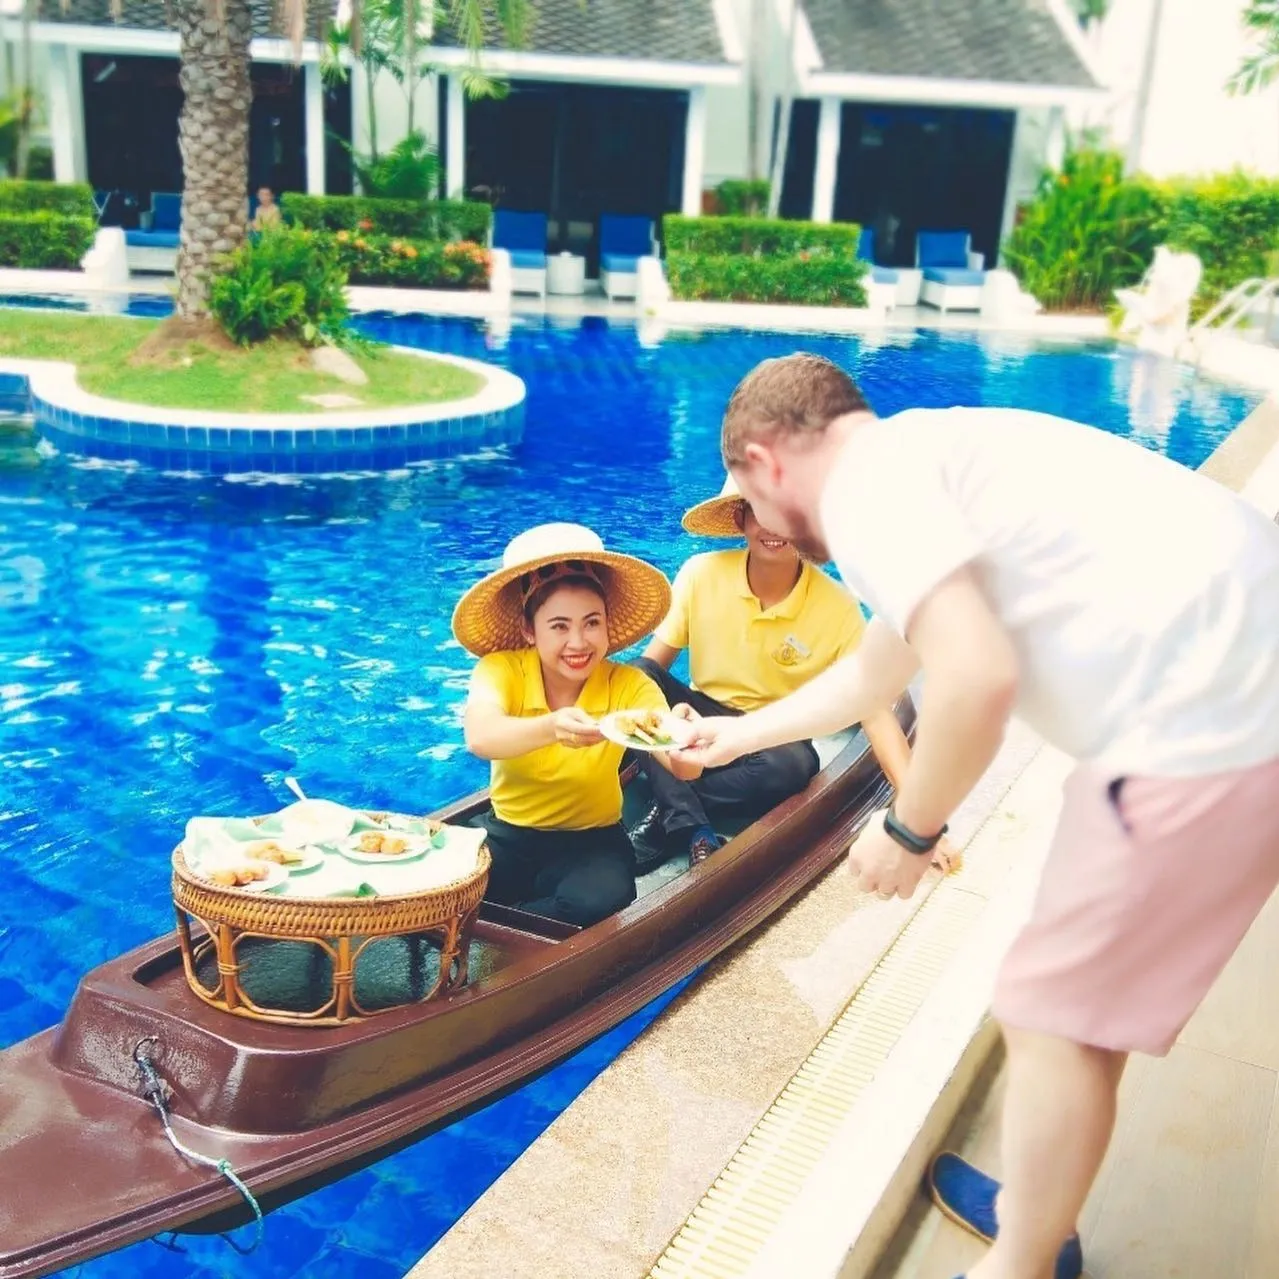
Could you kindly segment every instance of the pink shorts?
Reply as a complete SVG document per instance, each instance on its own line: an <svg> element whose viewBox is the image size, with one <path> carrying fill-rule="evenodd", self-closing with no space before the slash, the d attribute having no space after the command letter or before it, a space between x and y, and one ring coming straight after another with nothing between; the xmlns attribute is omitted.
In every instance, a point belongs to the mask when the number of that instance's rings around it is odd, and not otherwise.
<svg viewBox="0 0 1279 1279"><path fill-rule="evenodd" d="M1164 1055L1175 1041L1279 883L1279 759L1253 768L1196 778L1114 777L1091 766L1080 766L1066 782L1064 806L1029 922L1011 947L998 979L993 1011L1003 1024L1108 1049Z"/></svg>

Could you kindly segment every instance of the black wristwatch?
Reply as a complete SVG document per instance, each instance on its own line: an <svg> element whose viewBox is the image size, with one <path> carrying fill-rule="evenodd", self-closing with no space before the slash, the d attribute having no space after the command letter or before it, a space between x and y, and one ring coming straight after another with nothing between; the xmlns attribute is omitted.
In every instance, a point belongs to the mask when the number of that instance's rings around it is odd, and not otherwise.
<svg viewBox="0 0 1279 1279"><path fill-rule="evenodd" d="M923 855L931 852L948 830L948 825L943 825L940 830L930 837L921 837L910 830L896 817L894 808L890 807L884 817L884 827L886 832L892 839L909 852L916 855Z"/></svg>

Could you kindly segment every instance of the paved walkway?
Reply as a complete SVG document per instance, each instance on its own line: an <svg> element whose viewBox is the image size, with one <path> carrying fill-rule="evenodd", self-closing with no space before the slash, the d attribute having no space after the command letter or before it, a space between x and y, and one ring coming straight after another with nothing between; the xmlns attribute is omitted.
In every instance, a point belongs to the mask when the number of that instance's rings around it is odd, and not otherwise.
<svg viewBox="0 0 1279 1279"><path fill-rule="evenodd" d="M1112 1146L1081 1223L1089 1279L1269 1279L1279 1274L1279 1019L1273 981L1279 970L1279 898L1274 897L1208 999L1167 1059L1133 1058L1121 1089L1120 1117ZM982 1254L984 1248L920 1200L896 1244L873 1279L952 1279ZM999 1168L997 1111L1003 1076L998 1074L974 1094L952 1133L950 1144L995 1174Z"/></svg>

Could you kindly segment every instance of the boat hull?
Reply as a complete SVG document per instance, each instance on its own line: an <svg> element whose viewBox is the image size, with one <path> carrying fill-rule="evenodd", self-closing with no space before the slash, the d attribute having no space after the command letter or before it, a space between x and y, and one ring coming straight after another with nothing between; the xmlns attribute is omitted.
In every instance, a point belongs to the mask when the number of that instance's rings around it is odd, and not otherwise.
<svg viewBox="0 0 1279 1279"><path fill-rule="evenodd" d="M243 1206L224 1178L176 1156L143 1094L132 1051L140 1040L155 1035L155 1062L169 1087L176 1135L200 1153L227 1160L261 1198L288 1197L289 1187L311 1188L397 1144L403 1144L532 1076L614 1026L763 922L838 859L865 818L887 799L887 785L863 743L839 755L806 790L753 825L708 861L592 928L582 930L486 906L476 936L503 958L500 967L448 999L392 1011L350 1027L310 1028L260 1025L204 1007L186 988L175 938L162 938L85 976L62 1026L0 1052L0 1277L41 1275L164 1230L189 1228ZM483 799L474 796L440 814L455 821L472 815ZM909 729L912 714L906 702L898 715Z"/></svg>

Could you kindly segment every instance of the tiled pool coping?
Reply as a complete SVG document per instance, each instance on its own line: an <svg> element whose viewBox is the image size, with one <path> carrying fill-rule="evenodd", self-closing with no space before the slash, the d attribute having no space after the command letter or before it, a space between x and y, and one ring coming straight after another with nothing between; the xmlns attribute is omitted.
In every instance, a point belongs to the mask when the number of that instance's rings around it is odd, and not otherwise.
<svg viewBox="0 0 1279 1279"><path fill-rule="evenodd" d="M400 407L279 414L242 414L166 408L115 401L87 393L78 385L72 363L0 359L0 397L26 397L41 433L67 450L115 460L132 460L165 469L212 473L251 471L302 473L395 468L412 462L469 453L522 439L526 388L521 379L505 370L454 355L396 347L397 351L469 368L485 379L478 394L462 400Z"/></svg>

